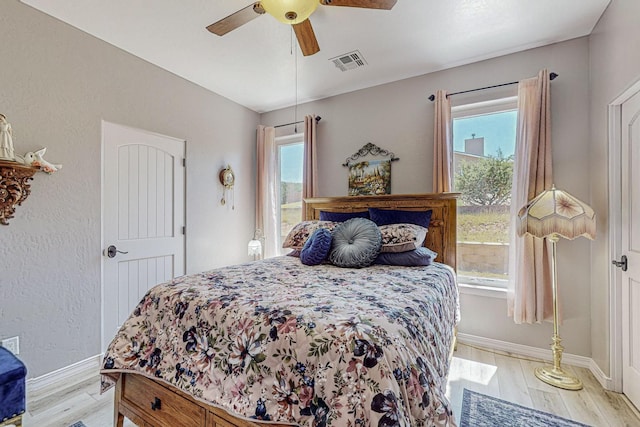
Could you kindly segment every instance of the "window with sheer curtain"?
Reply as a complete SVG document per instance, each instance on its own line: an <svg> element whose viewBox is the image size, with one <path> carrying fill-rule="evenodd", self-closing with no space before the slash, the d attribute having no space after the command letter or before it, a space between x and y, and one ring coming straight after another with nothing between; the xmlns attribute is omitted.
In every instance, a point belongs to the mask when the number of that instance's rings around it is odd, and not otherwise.
<svg viewBox="0 0 640 427"><path fill-rule="evenodd" d="M457 244L459 282L470 287L506 289L508 284L509 256L510 201L511 197L517 118L517 97L512 97L452 107L453 135L453 191L462 193L458 201Z"/></svg>
<svg viewBox="0 0 640 427"><path fill-rule="evenodd" d="M307 115L304 119L304 132L275 138L275 128L261 125L257 129L256 162L257 167L256 192L256 208L255 237L263 240L263 256L267 258L284 254L288 251L282 250L282 243L293 226L303 219L304 198L315 197L317 182L316 126L320 118L313 115Z"/></svg>
<svg viewBox="0 0 640 427"><path fill-rule="evenodd" d="M277 221L279 229L277 239L277 246L281 249L284 240L292 228L300 221L302 214L303 157L304 155L303 134L297 134L289 136L276 138L277 165L275 169L277 173L276 182L276 198L278 206L277 212L278 216ZM286 253L290 250L280 249L281 255Z"/></svg>

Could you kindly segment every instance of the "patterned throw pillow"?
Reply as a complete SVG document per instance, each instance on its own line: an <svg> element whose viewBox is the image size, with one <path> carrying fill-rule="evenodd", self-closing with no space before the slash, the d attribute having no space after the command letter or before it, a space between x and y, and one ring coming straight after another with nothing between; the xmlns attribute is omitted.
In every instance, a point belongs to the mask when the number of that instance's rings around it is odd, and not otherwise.
<svg viewBox="0 0 640 427"><path fill-rule="evenodd" d="M300 259L303 264L308 265L317 265L322 263L327 257L331 248L332 234L328 229L323 228L319 228L309 237L300 253Z"/></svg>
<svg viewBox="0 0 640 427"><path fill-rule="evenodd" d="M381 252L402 252L414 250L422 246L426 237L428 229L414 224L392 224L388 225L384 225L379 227L382 237L382 245Z"/></svg>
<svg viewBox="0 0 640 427"><path fill-rule="evenodd" d="M370 220L362 218L353 218L339 224L333 231L333 239L329 256L330 262L335 265L340 267L359 268L371 265L375 260L380 250L382 242L382 237L379 228Z"/></svg>
<svg viewBox="0 0 640 427"><path fill-rule="evenodd" d="M308 221L303 221L295 225L291 231L288 234L282 246L283 248L302 249L310 235L319 228L325 228L331 231L340 223L331 221L324 221L310 220Z"/></svg>

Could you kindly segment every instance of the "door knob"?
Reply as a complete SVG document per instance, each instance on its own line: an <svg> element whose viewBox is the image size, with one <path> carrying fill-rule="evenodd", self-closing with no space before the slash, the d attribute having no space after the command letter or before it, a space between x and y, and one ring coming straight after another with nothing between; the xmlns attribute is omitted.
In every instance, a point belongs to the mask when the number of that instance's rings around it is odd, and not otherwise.
<svg viewBox="0 0 640 427"><path fill-rule="evenodd" d="M623 271L627 271L628 267L627 263L627 259L626 255L622 255L621 260L621 261L612 260L612 264L616 266L616 267L620 267L622 270Z"/></svg>
<svg viewBox="0 0 640 427"><path fill-rule="evenodd" d="M110 245L105 252L106 252L106 256L110 258L114 258L115 257L117 253L125 254L129 254L128 253L127 251L123 251L117 250L116 246L112 245Z"/></svg>

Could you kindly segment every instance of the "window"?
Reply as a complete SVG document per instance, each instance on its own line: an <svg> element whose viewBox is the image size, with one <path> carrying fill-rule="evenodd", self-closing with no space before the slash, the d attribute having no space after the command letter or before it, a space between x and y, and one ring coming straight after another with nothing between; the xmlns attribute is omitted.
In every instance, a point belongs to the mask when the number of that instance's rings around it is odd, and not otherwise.
<svg viewBox="0 0 640 427"><path fill-rule="evenodd" d="M453 128L453 190L462 193L458 203L458 227L457 231L458 247L458 272L460 284L478 287L506 288L508 280L509 251L510 205L515 147L517 116L517 97L465 105L452 108Z"/></svg>
<svg viewBox="0 0 640 427"><path fill-rule="evenodd" d="M280 230L278 237L278 248L282 248L282 243L294 225L300 222L302 217L302 196L303 166L303 133L289 136L276 138L276 146L278 162L277 169L278 174L277 179L277 187L278 222ZM283 254L288 250L282 250Z"/></svg>

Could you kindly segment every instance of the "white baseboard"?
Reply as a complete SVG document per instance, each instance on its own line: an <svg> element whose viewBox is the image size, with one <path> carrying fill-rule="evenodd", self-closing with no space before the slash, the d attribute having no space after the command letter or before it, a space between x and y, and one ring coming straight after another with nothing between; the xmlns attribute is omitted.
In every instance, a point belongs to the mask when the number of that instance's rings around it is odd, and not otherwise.
<svg viewBox="0 0 640 427"><path fill-rule="evenodd" d="M592 358L589 368L592 373L604 389L617 392L622 394L622 390L616 390L614 382L612 377L608 376L604 373L596 362Z"/></svg>
<svg viewBox="0 0 640 427"><path fill-rule="evenodd" d="M35 378L29 379L26 382L27 394L30 396L41 394L45 394L49 391L59 387L64 386L69 384L69 379L72 378L74 382L79 382L98 375L101 363L102 353L86 359Z"/></svg>
<svg viewBox="0 0 640 427"><path fill-rule="evenodd" d="M462 333L458 333L457 338L459 342L518 355L525 356L546 361L552 364L552 355L550 349L544 349L487 338ZM601 385L607 390L611 390L613 385L612 379L606 376L596 363L590 358L563 352L562 360L568 364L589 369Z"/></svg>

